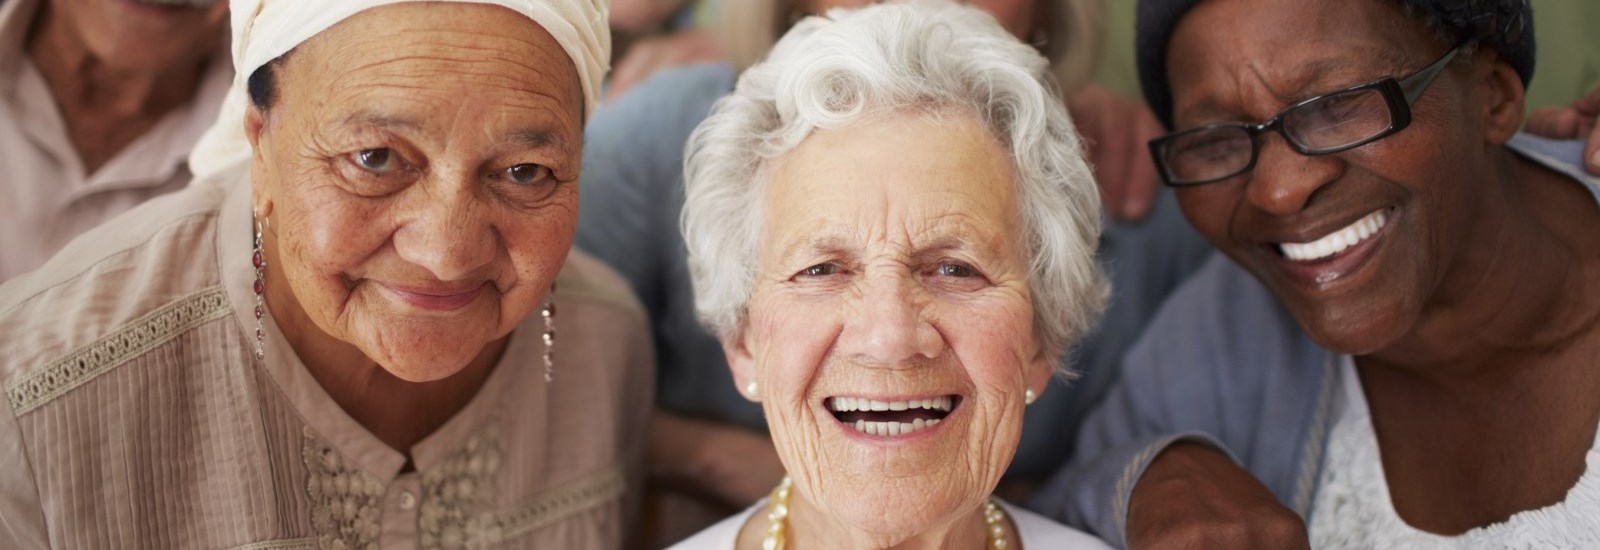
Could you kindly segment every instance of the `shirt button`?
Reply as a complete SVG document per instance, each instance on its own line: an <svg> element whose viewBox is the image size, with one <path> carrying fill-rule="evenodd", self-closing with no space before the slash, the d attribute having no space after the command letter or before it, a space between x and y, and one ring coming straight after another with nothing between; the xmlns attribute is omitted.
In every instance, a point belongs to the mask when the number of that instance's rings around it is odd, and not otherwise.
<svg viewBox="0 0 1600 550"><path fill-rule="evenodd" d="M417 500L414 494L409 491L401 491L399 498L399 505L402 510L410 510L416 507Z"/></svg>

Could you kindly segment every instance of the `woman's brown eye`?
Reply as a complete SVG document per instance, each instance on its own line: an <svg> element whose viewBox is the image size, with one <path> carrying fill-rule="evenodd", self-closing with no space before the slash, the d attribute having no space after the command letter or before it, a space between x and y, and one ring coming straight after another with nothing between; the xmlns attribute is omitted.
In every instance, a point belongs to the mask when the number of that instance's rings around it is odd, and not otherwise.
<svg viewBox="0 0 1600 550"><path fill-rule="evenodd" d="M388 148L377 148L358 151L354 157L356 164L364 170L377 174L385 174L391 172L397 167L398 163L392 150Z"/></svg>
<svg viewBox="0 0 1600 550"><path fill-rule="evenodd" d="M826 263L808 267L802 271L802 275L809 277L820 277L835 274L838 270L837 266L831 263Z"/></svg>
<svg viewBox="0 0 1600 550"><path fill-rule="evenodd" d="M971 277L975 275L973 269L967 266L958 264L943 264L938 267L938 273L943 276L954 277Z"/></svg>
<svg viewBox="0 0 1600 550"><path fill-rule="evenodd" d="M507 169L506 174L507 178L514 182L521 184L534 184L548 178L550 174L549 168L537 164L525 163L513 166Z"/></svg>

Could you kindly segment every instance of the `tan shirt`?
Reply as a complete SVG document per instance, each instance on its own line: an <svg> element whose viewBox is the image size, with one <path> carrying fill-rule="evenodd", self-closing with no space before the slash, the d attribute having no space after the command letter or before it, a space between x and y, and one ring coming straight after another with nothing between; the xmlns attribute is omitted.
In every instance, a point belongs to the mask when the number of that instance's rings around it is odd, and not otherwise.
<svg viewBox="0 0 1600 550"><path fill-rule="evenodd" d="M26 56L25 41L41 0L0 0L0 282L40 266L77 235L152 197L180 189L191 180L186 161L188 153L215 119L233 74L227 56L219 54L204 75L192 103L175 110L92 174L86 172L70 139L66 124L44 78Z"/></svg>
<svg viewBox="0 0 1600 550"><path fill-rule="evenodd" d="M620 278L588 256L573 252L558 278L554 383L543 380L543 320L535 313L514 332L504 357L467 407L410 451L416 471L401 473L406 458L359 425L326 394L269 321L265 366L252 361L255 332L249 184L237 181L205 182L153 200L90 232L40 269L0 285L0 380L7 402L0 406L0 548L431 548L486 547L588 549L620 548L630 530L624 494L634 494L653 388L653 355L642 309Z"/></svg>

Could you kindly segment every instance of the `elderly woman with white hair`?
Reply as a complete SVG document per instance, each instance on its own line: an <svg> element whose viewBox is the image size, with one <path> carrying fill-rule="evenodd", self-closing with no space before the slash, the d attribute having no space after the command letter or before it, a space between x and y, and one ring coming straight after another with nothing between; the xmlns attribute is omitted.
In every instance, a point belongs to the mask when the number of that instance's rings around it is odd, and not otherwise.
<svg viewBox="0 0 1600 550"><path fill-rule="evenodd" d="M978 10L963 6L886 4L803 21L780 42L766 62L749 69L690 139L684 224L699 311L723 343L732 373L748 399L762 403L777 451L789 474L768 499L680 544L677 548L1099 548L1102 542L991 498L1020 441L1023 412L1057 372L1058 357L1094 323L1107 293L1093 255L1099 228L1099 201L1075 131L1054 89L1045 59Z"/></svg>
<svg viewBox="0 0 1600 550"><path fill-rule="evenodd" d="M620 548L632 527L623 493L635 474L651 399L651 353L641 311L621 280L591 259L567 253L574 233L583 121L597 99L609 52L604 3L593 0L485 0L470 2L236 0L231 4L237 78L220 120L195 152L196 185L145 205L79 238L42 269L0 286L0 375L8 401L0 410L0 548L285 548L469 547Z"/></svg>

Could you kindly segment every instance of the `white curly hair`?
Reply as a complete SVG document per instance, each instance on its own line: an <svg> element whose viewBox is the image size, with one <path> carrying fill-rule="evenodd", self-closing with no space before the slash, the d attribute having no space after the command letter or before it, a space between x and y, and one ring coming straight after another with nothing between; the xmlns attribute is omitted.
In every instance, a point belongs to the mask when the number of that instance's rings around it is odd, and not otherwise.
<svg viewBox="0 0 1600 550"><path fill-rule="evenodd" d="M1012 157L1027 253L1035 328L1048 353L1063 353L1096 322L1107 298L1107 285L1094 257L1100 233L1100 201L1079 138L1059 96L1048 62L1033 48L1019 42L983 11L943 1L879 4L856 10L838 10L801 21L776 45L767 59L744 72L732 94L716 102L709 117L694 131L686 150L686 202L681 219L698 311L703 321L722 338L736 337L742 329L756 276L762 192L769 169L816 129L838 128L878 117L931 112L971 112Z"/></svg>

